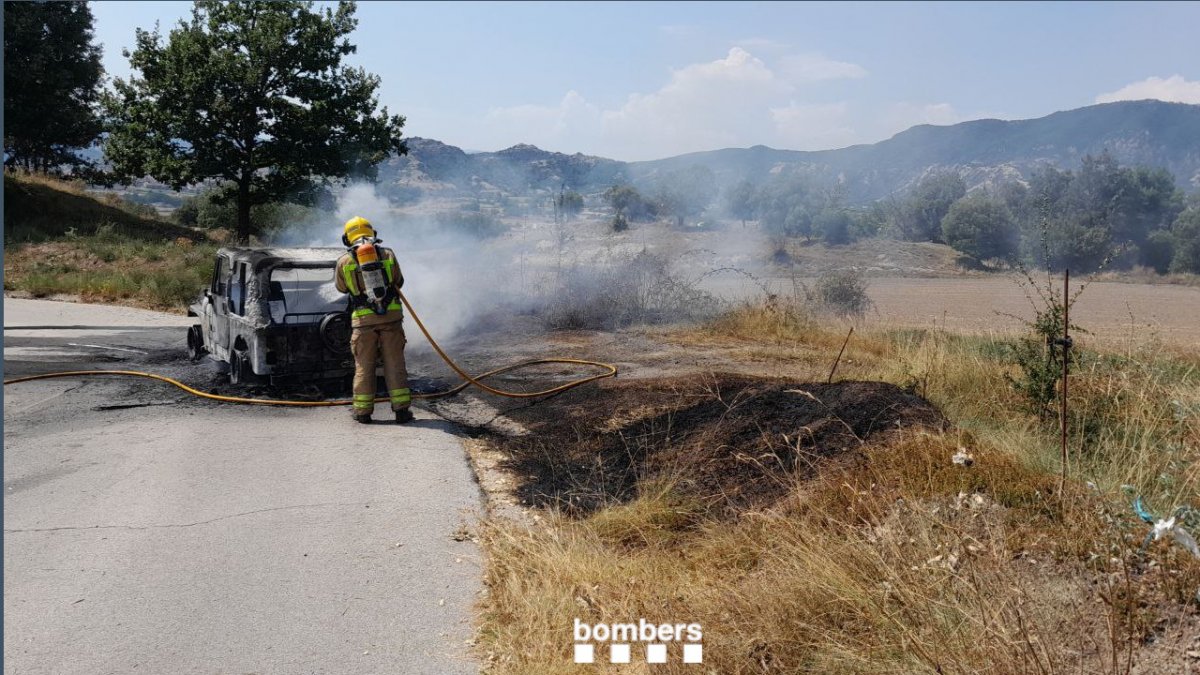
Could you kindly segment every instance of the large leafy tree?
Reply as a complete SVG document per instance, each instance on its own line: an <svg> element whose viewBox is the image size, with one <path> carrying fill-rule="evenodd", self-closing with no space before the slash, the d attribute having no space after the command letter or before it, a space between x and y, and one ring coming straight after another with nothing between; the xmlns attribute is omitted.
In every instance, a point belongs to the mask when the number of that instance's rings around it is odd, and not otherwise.
<svg viewBox="0 0 1200 675"><path fill-rule="evenodd" d="M958 174L950 171L940 171L924 176L916 186L901 212L896 224L902 236L909 241L941 241L941 223L953 203L966 195L966 184Z"/></svg>
<svg viewBox="0 0 1200 675"><path fill-rule="evenodd" d="M93 18L86 2L4 2L4 146L7 165L45 172L65 165L78 166L89 164L74 151L89 146L102 131L97 111L102 73L100 46L93 44Z"/></svg>
<svg viewBox="0 0 1200 675"><path fill-rule="evenodd" d="M744 227L747 221L755 217L755 208L758 197L757 190L754 185L747 180L743 180L726 193L727 210L732 216L742 221Z"/></svg>
<svg viewBox="0 0 1200 675"><path fill-rule="evenodd" d="M218 182L237 205L237 237L244 242L251 233L251 206L276 201L310 203L321 194L329 178L350 176L374 178L376 165L392 152L407 152L400 133L405 119L378 107L379 77L341 63L344 57L357 51L347 38L357 25L354 2L339 2L336 8L314 9L312 2L222 2L196 1L190 21L183 21L164 38L158 31L137 30L135 50L126 53L137 76L114 81L116 92L105 101L112 129L104 150L117 175L126 180L148 175L175 188L204 181Z"/></svg>
<svg viewBox="0 0 1200 675"><path fill-rule="evenodd" d="M661 212L674 217L678 226L683 226L685 218L693 218L702 213L711 202L716 191L715 175L708 167L700 165L691 165L687 167L669 172L662 176L657 183L656 201Z"/></svg>
<svg viewBox="0 0 1200 675"><path fill-rule="evenodd" d="M1001 201L982 195L974 194L953 202L941 224L943 241L952 247L980 261L995 259L1012 260L1018 252L1019 232L1006 205Z"/></svg>
<svg viewBox="0 0 1200 675"><path fill-rule="evenodd" d="M606 190L603 194L603 198L613 209L616 216L628 221L645 220L652 220L656 214L656 206L653 201L643 196L636 188L626 185L614 185Z"/></svg>
<svg viewBox="0 0 1200 675"><path fill-rule="evenodd" d="M1172 233L1174 237L1174 253L1170 266L1172 272L1200 274L1200 207L1193 207L1179 215L1172 227Z"/></svg>

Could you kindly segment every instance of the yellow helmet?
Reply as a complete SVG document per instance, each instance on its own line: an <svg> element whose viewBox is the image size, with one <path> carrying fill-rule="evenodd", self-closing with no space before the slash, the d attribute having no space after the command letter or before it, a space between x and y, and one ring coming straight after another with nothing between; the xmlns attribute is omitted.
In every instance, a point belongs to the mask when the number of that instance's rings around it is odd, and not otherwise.
<svg viewBox="0 0 1200 675"><path fill-rule="evenodd" d="M364 237L376 237L376 232L369 221L359 216L356 216L345 222L344 231L343 242L348 245Z"/></svg>

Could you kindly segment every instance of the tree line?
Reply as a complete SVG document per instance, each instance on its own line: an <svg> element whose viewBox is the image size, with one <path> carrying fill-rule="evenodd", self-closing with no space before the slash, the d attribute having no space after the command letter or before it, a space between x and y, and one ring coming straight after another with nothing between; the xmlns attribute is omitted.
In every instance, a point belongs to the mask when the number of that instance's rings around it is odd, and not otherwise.
<svg viewBox="0 0 1200 675"><path fill-rule="evenodd" d="M864 237L887 236L900 240L945 243L982 265L999 266L1020 263L1089 272L1103 268L1122 269L1140 266L1160 272L1200 272L1200 195L1187 196L1177 188L1174 176L1164 168L1122 167L1108 152L1097 156L1085 156L1076 170L1062 170L1049 166L1036 169L1027 181L1010 180L970 190L960 175L949 171L934 171L921 178L907 194L862 206L850 206L838 185L826 185L803 175L782 176L762 186L743 181L724 192L725 213L741 221L755 220L770 233L839 245Z"/></svg>
<svg viewBox="0 0 1200 675"><path fill-rule="evenodd" d="M211 200L233 206L238 241L246 241L254 231L254 209L282 202L313 204L326 197L333 180L349 177L374 178L377 165L390 154L407 152L402 132L405 119L378 105L379 77L343 63L357 48L347 39L357 25L355 2L343 1L331 7L297 0L268 2L224 2L201 0L194 3L191 16L168 31L137 29L132 51L124 50L133 74L105 86L99 46L94 43L94 18L86 2L4 2L5 96L4 167L46 173L69 173L109 185L150 177L177 189L196 184L213 185ZM105 160L101 165L80 152L99 144Z"/></svg>

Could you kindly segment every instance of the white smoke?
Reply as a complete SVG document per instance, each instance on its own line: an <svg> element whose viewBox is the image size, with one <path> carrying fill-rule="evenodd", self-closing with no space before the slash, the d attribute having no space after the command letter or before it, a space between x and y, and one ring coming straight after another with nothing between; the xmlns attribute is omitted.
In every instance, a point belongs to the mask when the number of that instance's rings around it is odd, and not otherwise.
<svg viewBox="0 0 1200 675"><path fill-rule="evenodd" d="M604 270L620 269L643 250L669 261L681 280L703 279L699 286L726 296L744 295L750 287L745 277L731 271L711 273L722 268L735 268L761 275L770 250L762 231L732 223L717 231L679 230L666 223L637 223L627 232L615 234L603 214L555 224L550 213L529 215L509 224L509 231L497 238L481 239L439 223L432 214L461 209L455 202L394 205L371 184L357 183L340 190L332 213L323 214L318 222L299 225L275 237L279 245L341 246L342 223L358 215L370 221L384 244L395 252L405 279L404 292L436 340L447 342L469 329L476 318L497 311L537 312L560 301L565 280L569 278L576 293L581 279L612 279ZM405 321L411 347L422 349L425 343L410 318ZM598 287L592 295L603 295L607 291Z"/></svg>
<svg viewBox="0 0 1200 675"><path fill-rule="evenodd" d="M436 340L449 340L468 327L472 319L502 299L504 272L508 261L494 249L501 248L494 243L485 243L469 235L441 227L429 216L413 215L410 210L396 209L369 184L353 184L339 194L335 214L339 224L355 216L364 217L372 223L384 245L394 251L405 279L404 293ZM410 342L420 344L416 327L409 320L406 324Z"/></svg>

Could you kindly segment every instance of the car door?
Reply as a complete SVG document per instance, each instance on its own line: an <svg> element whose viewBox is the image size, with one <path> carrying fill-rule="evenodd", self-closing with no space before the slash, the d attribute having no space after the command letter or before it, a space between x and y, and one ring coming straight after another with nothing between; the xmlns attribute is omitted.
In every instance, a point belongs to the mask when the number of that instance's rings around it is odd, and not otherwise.
<svg viewBox="0 0 1200 675"><path fill-rule="evenodd" d="M228 297L232 267L232 261L227 255L218 255L215 266L210 295L211 302L208 314L210 320L209 327L209 334L211 338L210 350L219 360L228 361L229 355L229 301Z"/></svg>

